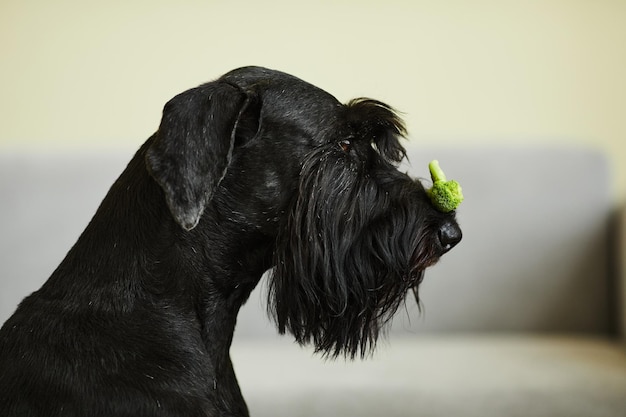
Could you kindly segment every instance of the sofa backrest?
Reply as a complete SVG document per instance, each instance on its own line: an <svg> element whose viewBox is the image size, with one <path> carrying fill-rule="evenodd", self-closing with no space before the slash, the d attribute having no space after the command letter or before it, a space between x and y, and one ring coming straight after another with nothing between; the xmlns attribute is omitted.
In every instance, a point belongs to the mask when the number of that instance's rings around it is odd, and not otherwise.
<svg viewBox="0 0 626 417"><path fill-rule="evenodd" d="M607 220L611 209L610 176L605 157L598 152L586 149L552 148L424 148L411 143L408 149L410 164L404 167L412 176L428 179L428 160L438 159L447 175L461 182L466 199L458 210L458 219L464 234L463 241L427 272L420 290L423 305L420 313L410 296L394 321L391 333L405 335L436 331L537 331L603 333L609 332L611 299L607 263ZM4 322L24 297L41 286L79 236L109 188L131 157L132 153L23 153L0 154L0 322ZM276 332L265 311L265 277L240 313L237 331L238 338L274 337Z"/></svg>

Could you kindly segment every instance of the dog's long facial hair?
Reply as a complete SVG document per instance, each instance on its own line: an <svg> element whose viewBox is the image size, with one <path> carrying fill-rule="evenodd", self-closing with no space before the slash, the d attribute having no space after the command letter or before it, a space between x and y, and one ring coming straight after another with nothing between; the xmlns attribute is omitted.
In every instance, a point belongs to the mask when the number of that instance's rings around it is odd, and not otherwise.
<svg viewBox="0 0 626 417"><path fill-rule="evenodd" d="M406 155L397 138L405 132L403 123L391 108L374 100L360 99L351 101L345 108L346 117L352 120L353 133L333 147L321 147L308 155L302 167L298 193L277 240L275 264L269 285L269 307L281 332L290 331L300 343L313 343L316 350L328 356L364 356L373 350L379 335L404 300L408 291L413 290L417 300L417 289L423 276L424 269L436 261L439 255L435 241L437 224L432 217L432 208L423 198L424 190L421 184L398 172L395 167Z"/></svg>

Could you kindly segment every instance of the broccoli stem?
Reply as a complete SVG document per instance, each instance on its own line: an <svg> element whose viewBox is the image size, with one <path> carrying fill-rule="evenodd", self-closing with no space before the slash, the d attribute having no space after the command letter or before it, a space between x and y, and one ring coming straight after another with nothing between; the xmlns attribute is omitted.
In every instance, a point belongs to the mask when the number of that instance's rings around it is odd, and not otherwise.
<svg viewBox="0 0 626 417"><path fill-rule="evenodd" d="M429 163L429 168L433 182L441 181L444 182L446 181L446 177L444 173L440 167L439 164L438 160L434 160Z"/></svg>

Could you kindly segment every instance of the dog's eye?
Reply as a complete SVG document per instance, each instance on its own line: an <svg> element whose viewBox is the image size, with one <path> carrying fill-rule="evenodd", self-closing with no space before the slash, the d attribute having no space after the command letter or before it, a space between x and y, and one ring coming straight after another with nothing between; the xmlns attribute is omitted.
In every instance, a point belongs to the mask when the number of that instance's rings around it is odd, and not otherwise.
<svg viewBox="0 0 626 417"><path fill-rule="evenodd" d="M352 145L350 141L348 140L342 140L338 142L338 143L341 149L346 153L347 153L352 149Z"/></svg>

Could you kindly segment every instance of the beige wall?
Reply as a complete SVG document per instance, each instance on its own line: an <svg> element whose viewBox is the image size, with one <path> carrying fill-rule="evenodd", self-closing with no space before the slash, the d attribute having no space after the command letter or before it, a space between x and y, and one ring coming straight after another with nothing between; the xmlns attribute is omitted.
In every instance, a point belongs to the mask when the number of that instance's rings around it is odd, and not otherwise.
<svg viewBox="0 0 626 417"><path fill-rule="evenodd" d="M572 145L600 148L609 155L615 174L616 198L626 199L626 1L594 0L480 1L406 0L283 1L167 1L1 0L0 7L0 151L14 147L83 148L136 148L157 128L163 103L179 91L216 77L236 66L255 64L289 71L335 94L341 100L364 95L380 98L405 112L413 140L457 145L512 144Z"/></svg>

